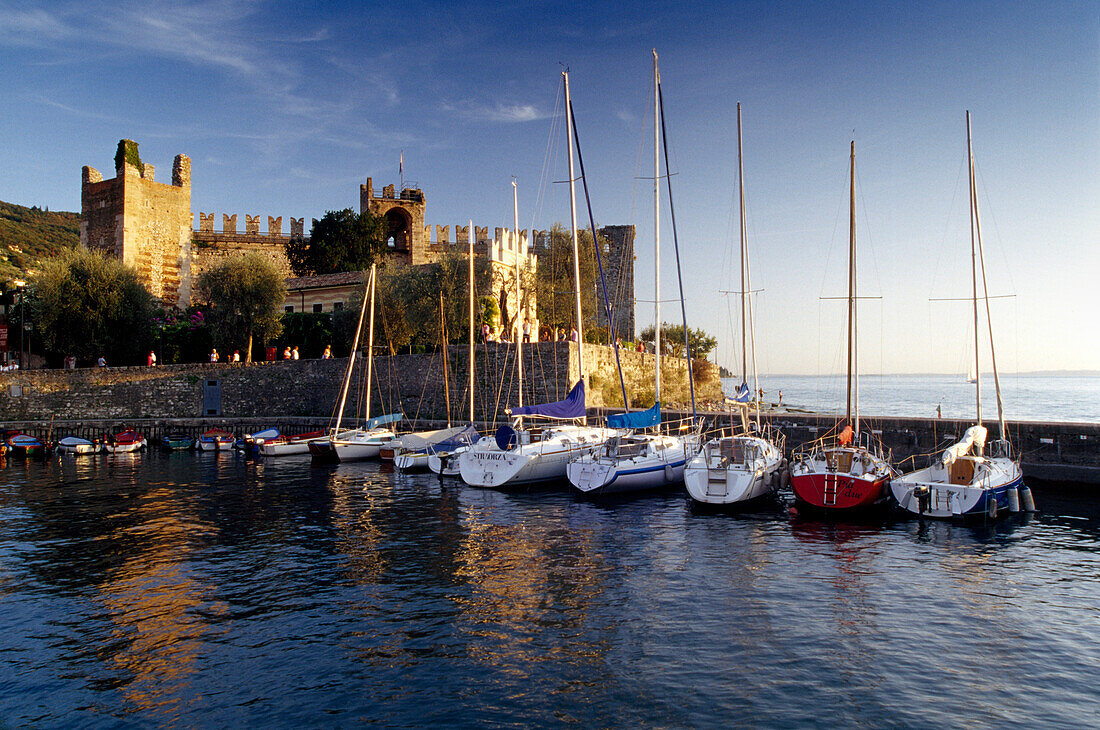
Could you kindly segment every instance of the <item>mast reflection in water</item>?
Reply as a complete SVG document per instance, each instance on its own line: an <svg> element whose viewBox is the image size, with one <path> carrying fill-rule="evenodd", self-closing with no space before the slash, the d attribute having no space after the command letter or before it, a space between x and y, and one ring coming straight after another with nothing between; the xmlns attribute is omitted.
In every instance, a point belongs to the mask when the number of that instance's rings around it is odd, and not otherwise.
<svg viewBox="0 0 1100 730"><path fill-rule="evenodd" d="M312 469L307 458L253 462L230 455L175 453L7 463L0 481L0 718L14 725L219 725L380 724L793 725L984 725L1089 724L1100 710L1094 675L1100 660L1098 514L1084 500L1043 494L1045 513L1027 523L1015 518L992 527L915 523L849 524L800 520L782 504L741 515L694 514L682 493L612 502L582 502L562 487L514 494L474 489L428 476L387 473L371 462Z"/></svg>

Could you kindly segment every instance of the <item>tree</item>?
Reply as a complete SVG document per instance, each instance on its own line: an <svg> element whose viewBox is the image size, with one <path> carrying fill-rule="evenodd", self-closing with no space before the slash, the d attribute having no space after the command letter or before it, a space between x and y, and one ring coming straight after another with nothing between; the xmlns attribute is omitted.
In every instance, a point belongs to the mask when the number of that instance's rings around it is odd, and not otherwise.
<svg viewBox="0 0 1100 730"><path fill-rule="evenodd" d="M568 333L575 323L575 295L572 240L571 233L558 223L550 230L548 247L538 249L537 294L540 321L547 326L559 328ZM579 263L582 298L582 309L585 329L594 328L597 307L603 307L602 297L599 293L599 277L591 231L579 231Z"/></svg>
<svg viewBox="0 0 1100 730"><path fill-rule="evenodd" d="M300 236L293 237L283 246L292 269L297 276L305 276L350 271L368 270L386 248L384 240L385 230L384 219L367 211L358 214L349 208L338 211L327 211L320 220L315 221L308 241Z"/></svg>
<svg viewBox="0 0 1100 730"><path fill-rule="evenodd" d="M661 328L662 352L678 357L684 357L684 330L682 325L673 325L663 321ZM717 345L717 339L700 329L688 328L688 338L693 359L704 360ZM652 347L655 337L655 331L653 325L649 325L639 334L639 339Z"/></svg>
<svg viewBox="0 0 1100 730"><path fill-rule="evenodd" d="M221 264L203 273L198 279L198 292L208 305L208 318L221 337L225 351L246 343L246 362L251 362L253 338L259 339L262 344L267 338L279 336L282 326L282 306L286 296L284 280L276 265L261 254L251 253L244 256L232 257Z"/></svg>
<svg viewBox="0 0 1100 730"><path fill-rule="evenodd" d="M468 260L465 254L453 252L444 255L438 262L424 266L387 268L379 272L377 305L380 311L381 336L386 341L391 353L402 347L436 348L440 341L440 297L442 293L445 326L448 343L463 342L467 339L469 311L469 289ZM488 281L489 263L479 258L475 263L475 283ZM475 317L479 323L485 314L484 306L475 306Z"/></svg>
<svg viewBox="0 0 1100 730"><path fill-rule="evenodd" d="M158 311L154 298L141 283L135 270L100 252L77 248L45 263L32 284L33 294L29 303L30 317L41 336L46 355L58 360L68 355L90 362L103 355L113 364L130 364L143 363L154 342L153 320Z"/></svg>

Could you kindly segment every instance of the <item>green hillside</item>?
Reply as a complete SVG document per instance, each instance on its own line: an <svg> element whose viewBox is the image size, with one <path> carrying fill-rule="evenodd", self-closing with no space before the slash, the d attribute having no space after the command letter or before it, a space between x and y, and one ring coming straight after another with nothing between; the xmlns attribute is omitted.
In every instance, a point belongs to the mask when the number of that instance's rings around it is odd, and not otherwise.
<svg viewBox="0 0 1100 730"><path fill-rule="evenodd" d="M0 282L23 278L37 267L39 261L56 255L66 249L71 249L79 243L79 229L80 217L78 213L45 211L35 207L30 208L0 201Z"/></svg>

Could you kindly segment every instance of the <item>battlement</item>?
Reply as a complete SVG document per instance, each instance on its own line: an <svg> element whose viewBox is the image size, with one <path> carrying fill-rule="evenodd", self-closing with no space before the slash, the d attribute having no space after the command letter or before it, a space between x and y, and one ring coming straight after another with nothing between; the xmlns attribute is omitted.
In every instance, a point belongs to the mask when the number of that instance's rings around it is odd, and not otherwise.
<svg viewBox="0 0 1100 730"><path fill-rule="evenodd" d="M154 166L141 161L136 141L125 139L119 141L114 158L116 177L105 180L98 170L90 166L82 167L81 208L81 243L87 247L103 250L136 268L153 295L165 303L179 304L189 299L189 283L186 279L190 253L191 221L190 203L191 163L189 156L179 154L174 158L172 184L156 183Z"/></svg>
<svg viewBox="0 0 1100 730"><path fill-rule="evenodd" d="M261 234L260 227L262 218L260 214L253 215L245 214L245 229L243 234L238 232L238 214L231 215L222 213L222 234L232 236L240 235L253 236L281 237L304 236L304 218L289 218L289 233L283 233L282 217L267 216L267 223L266 234ZM216 214L212 213L198 212L199 224L195 231L204 234L211 234L218 233L215 229Z"/></svg>

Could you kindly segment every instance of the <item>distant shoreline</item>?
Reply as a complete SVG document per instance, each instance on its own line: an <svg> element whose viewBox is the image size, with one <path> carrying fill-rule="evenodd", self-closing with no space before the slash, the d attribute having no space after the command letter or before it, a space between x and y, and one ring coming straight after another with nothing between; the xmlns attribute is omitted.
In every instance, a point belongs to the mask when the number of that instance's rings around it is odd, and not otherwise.
<svg viewBox="0 0 1100 730"><path fill-rule="evenodd" d="M1052 370L1042 371L1000 372L1000 377L1100 377L1100 370ZM961 372L955 373L860 373L860 379L887 377L932 377L955 376L966 379L966 374ZM830 374L820 373L795 374L790 373L778 373L774 374L761 374L759 378L795 378L818 377L845 377L847 373L834 373ZM992 377L992 372L981 372L981 378ZM737 379L738 375L721 376L725 379Z"/></svg>

